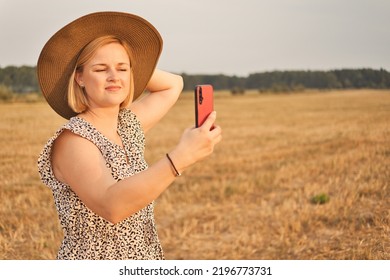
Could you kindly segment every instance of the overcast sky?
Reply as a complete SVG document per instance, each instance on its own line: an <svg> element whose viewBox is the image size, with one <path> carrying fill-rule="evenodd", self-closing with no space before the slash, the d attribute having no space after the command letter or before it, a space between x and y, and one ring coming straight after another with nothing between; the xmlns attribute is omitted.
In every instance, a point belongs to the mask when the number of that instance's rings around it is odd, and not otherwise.
<svg viewBox="0 0 390 280"><path fill-rule="evenodd" d="M390 70L390 0L0 0L0 67L11 65L28 65L35 66L41 49L48 39L59 29L71 21L88 13L107 10L129 12L143 17L152 23L160 32L164 40L164 48L158 67L172 72L194 74L221 74L244 76L256 72L279 70L321 70L368 67L377 69L382 68Z"/></svg>

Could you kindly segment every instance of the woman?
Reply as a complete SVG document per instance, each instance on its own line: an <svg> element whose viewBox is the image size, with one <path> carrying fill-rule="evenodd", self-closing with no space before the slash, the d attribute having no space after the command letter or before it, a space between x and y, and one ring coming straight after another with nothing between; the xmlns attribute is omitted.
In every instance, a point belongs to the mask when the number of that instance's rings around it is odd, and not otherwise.
<svg viewBox="0 0 390 280"><path fill-rule="evenodd" d="M158 238L153 215L153 201L188 167L212 153L214 147L221 139L221 128L217 126L211 130L216 118L215 112L211 114L202 127L185 130L177 146L149 168L144 159L144 133L155 125L175 103L183 87L182 77L155 68L162 48L162 41L158 32L150 23L139 17L130 14L111 12L102 12L88 15L74 21L57 32L46 44L41 53L38 63L38 76L42 91L48 102L57 113L69 120L47 143L38 161L39 171L43 182L52 189L56 206L64 233L64 238L57 256L58 259L163 259L164 255ZM134 102L145 89L149 92Z"/></svg>

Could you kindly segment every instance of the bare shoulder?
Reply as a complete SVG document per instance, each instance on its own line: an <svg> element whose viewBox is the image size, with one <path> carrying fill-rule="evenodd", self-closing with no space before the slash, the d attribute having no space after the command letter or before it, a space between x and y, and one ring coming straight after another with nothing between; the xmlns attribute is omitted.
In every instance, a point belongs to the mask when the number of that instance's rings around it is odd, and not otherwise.
<svg viewBox="0 0 390 280"><path fill-rule="evenodd" d="M75 175L80 171L81 173L84 168L93 168L102 161L102 156L98 148L90 141L68 130L64 130L55 141L53 145L51 159L54 173L58 180L69 184L67 177Z"/></svg>
<svg viewBox="0 0 390 280"><path fill-rule="evenodd" d="M83 150L85 152L98 151L97 147L93 143L86 139L66 129L58 136L53 145L53 156L57 155L78 155L83 154Z"/></svg>

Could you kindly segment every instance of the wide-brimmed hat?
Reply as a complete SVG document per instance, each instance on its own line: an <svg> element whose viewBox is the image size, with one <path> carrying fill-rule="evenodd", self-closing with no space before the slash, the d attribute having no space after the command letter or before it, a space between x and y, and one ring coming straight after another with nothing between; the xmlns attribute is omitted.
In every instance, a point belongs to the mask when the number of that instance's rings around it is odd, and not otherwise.
<svg viewBox="0 0 390 280"><path fill-rule="evenodd" d="M43 94L49 104L58 114L67 119L68 119L78 114L69 107L67 100L67 93L69 80L71 75L75 68L77 59L82 49L93 40L99 37L109 35L113 35L126 42L130 47L132 51L131 64L133 72L134 86L134 100L141 95L152 75L162 50L163 41L159 33L153 25L141 17L131 14L119 12L97 12L80 17L62 28L52 36L43 48L39 57L37 67L38 80Z"/></svg>

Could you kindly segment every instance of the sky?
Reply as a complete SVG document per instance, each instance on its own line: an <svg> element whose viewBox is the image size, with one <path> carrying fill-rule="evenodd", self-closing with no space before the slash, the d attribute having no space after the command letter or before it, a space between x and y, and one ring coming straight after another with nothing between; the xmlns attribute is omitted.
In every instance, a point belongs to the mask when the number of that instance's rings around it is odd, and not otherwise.
<svg viewBox="0 0 390 280"><path fill-rule="evenodd" d="M152 23L160 32L164 40L164 47L158 67L171 72L193 74L219 74L243 76L258 72L280 70L326 70L346 68L369 68L390 70L390 0L0 0L0 67L12 65L19 66L24 65L35 66L41 50L49 38L59 29L75 19L86 14L99 11L119 11L137 14Z"/></svg>

